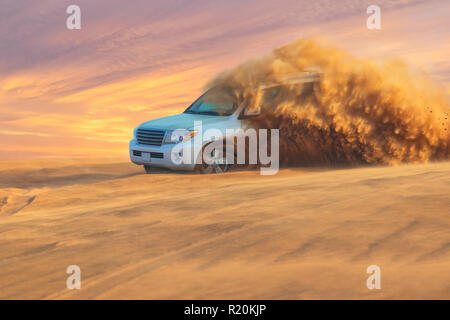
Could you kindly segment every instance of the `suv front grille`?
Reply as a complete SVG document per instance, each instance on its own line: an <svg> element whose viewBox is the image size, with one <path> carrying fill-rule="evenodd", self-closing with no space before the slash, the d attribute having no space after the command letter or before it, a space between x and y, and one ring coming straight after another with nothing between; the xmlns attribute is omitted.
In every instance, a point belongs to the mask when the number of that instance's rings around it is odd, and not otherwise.
<svg viewBox="0 0 450 320"><path fill-rule="evenodd" d="M164 158L164 154L159 152L150 152L150 157L153 158L163 159ZM142 156L144 152L137 150L132 150L133 156L142 157Z"/></svg>
<svg viewBox="0 0 450 320"><path fill-rule="evenodd" d="M155 158L162 159L164 158L164 154L163 153L155 152L151 152L150 154L151 158Z"/></svg>
<svg viewBox="0 0 450 320"><path fill-rule="evenodd" d="M161 146L165 135L165 130L143 129L138 129L137 132L137 140L139 144L146 145L157 146Z"/></svg>

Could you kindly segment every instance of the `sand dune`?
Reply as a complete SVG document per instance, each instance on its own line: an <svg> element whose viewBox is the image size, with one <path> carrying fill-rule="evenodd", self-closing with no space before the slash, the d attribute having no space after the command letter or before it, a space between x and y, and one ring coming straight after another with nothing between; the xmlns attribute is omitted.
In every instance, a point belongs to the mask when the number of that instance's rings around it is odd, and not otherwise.
<svg viewBox="0 0 450 320"><path fill-rule="evenodd" d="M0 161L0 298L23 298L72 299L84 298L215 299L262 298L266 299L339 298L450 298L450 162L392 167L370 167L334 170L314 169L284 169L274 176L260 176L258 171L210 175L163 173L144 175L141 168L120 160L56 160ZM81 266L82 290L66 290L66 267L73 264ZM366 286L366 267L374 264L381 267L381 290L368 290Z"/></svg>

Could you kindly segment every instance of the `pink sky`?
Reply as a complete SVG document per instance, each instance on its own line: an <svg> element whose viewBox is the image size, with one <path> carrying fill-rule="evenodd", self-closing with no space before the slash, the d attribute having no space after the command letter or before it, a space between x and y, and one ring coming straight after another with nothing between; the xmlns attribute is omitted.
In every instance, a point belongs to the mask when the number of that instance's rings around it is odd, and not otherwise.
<svg viewBox="0 0 450 320"><path fill-rule="evenodd" d="M91 156L102 157L127 155L127 144L132 134L132 129L143 121L183 111L201 92L203 85L216 74L248 59L264 55L276 47L299 37L315 37L330 45L346 49L358 57L375 59L402 58L425 73L450 94L450 1L423 1L403 0L367 1L345 0L340 1L248 0L209 1L205 0L129 0L79 0L75 2L58 0L3 0L0 6L0 158L17 158L43 156ZM66 7L71 4L80 5L82 14L82 30L69 30L65 27ZM366 9L372 3L381 7L382 29L374 32L366 28Z"/></svg>

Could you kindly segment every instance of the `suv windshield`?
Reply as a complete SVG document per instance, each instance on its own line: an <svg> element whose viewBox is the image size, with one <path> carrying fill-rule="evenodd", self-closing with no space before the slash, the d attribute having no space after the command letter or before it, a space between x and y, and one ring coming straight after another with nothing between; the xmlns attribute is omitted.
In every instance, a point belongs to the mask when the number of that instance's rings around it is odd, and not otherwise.
<svg viewBox="0 0 450 320"><path fill-rule="evenodd" d="M184 111L184 113L198 114L218 116L227 116L232 115L236 108L236 104L224 93L217 89L211 89L198 98L195 102Z"/></svg>

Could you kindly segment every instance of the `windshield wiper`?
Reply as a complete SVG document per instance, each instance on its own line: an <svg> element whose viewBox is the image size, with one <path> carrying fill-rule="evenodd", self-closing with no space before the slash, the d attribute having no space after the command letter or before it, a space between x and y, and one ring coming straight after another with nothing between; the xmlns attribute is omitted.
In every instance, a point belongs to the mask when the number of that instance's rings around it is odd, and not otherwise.
<svg viewBox="0 0 450 320"><path fill-rule="evenodd" d="M185 113L194 114L206 115L219 116L228 116L231 114L221 114L217 112L213 111L195 111L187 110L183 112Z"/></svg>
<svg viewBox="0 0 450 320"><path fill-rule="evenodd" d="M196 114L207 115L211 115L217 116L221 115L217 112L211 111L185 111L185 113Z"/></svg>
<svg viewBox="0 0 450 320"><path fill-rule="evenodd" d="M210 111L202 111L198 112L199 114L210 115L219 115L219 114L218 112Z"/></svg>

